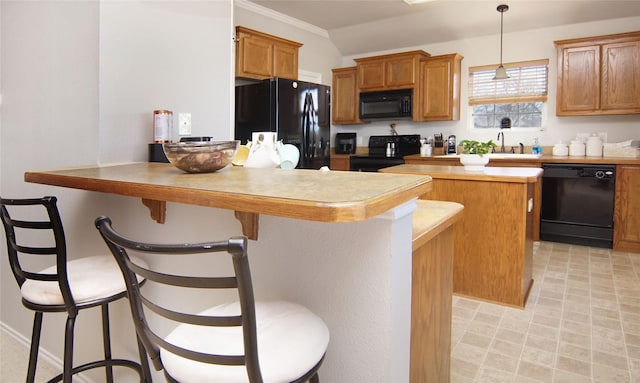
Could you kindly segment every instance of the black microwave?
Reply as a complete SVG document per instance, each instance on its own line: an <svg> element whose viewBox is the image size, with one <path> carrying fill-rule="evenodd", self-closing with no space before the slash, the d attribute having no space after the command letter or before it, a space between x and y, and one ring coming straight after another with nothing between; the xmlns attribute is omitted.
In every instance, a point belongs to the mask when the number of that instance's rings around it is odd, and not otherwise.
<svg viewBox="0 0 640 383"><path fill-rule="evenodd" d="M365 92L360 93L360 120L381 119L412 118L413 89L400 89L400 90Z"/></svg>

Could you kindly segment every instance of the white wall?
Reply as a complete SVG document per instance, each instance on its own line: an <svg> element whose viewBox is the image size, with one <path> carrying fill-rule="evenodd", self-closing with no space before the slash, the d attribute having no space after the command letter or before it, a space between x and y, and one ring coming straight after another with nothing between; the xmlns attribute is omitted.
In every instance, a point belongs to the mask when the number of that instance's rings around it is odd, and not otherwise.
<svg viewBox="0 0 640 383"><path fill-rule="evenodd" d="M2 20L2 108L1 155L2 160L0 194L4 197L40 196L46 194L58 194L68 227L78 226L78 211L84 209L86 199L77 192L57 190L26 184L22 181L24 170L95 163L98 146L98 40L99 8L96 2L71 3L67 2L1 2ZM6 244L3 238L0 267L2 271L1 282L1 316L3 324L26 336L30 335L31 312L22 307L18 288L9 269L6 254ZM89 231L87 225L69 231L70 252L82 252L90 247L82 238ZM50 351L60 355L61 340L60 332L43 334L42 342ZM56 318L47 324L64 328L62 318Z"/></svg>
<svg viewBox="0 0 640 383"><path fill-rule="evenodd" d="M147 160L147 144L152 140L152 111L159 108L192 113L193 135L211 135L219 139L230 139L232 130L232 0L202 1L0 1L1 68L0 196L11 197L58 196L71 257L107 252L93 225L93 220L99 215L108 215L135 236L153 232L153 238L160 239L171 233L179 237L197 236L201 239L240 233L239 225L231 212L169 204L167 225L158 225L149 218L149 212L138 200L22 182L24 171L63 167ZM6 262L6 244L3 239L0 246L1 292L0 320L3 328L13 331L24 340L30 337L32 313L21 306L18 288ZM84 360L97 355L95 337L99 322L99 311L82 312L77 324L77 360ZM127 354L136 354L126 304L120 301L112 309L114 353L120 352L126 342ZM56 356L62 355L63 315L45 315L42 348ZM192 224L205 221L207 225Z"/></svg>
<svg viewBox="0 0 640 383"><path fill-rule="evenodd" d="M637 30L640 23L640 17L619 19L572 25L513 33L505 33L503 62L514 62L535 59L549 58L549 93L545 121L542 132L538 129L512 129L505 133L505 145L517 145L519 141L531 146L535 137L540 137L543 145L548 146L561 141L567 142L578 133L607 132L609 142L617 142L632 138L640 138L640 115L585 117L559 117L555 116L556 88L556 52L553 41L557 40L625 32ZM396 129L401 134L417 134L427 136L442 132L446 138L450 134L457 135L458 141L468 138L496 140L498 129L483 131L473 129L468 104L467 80L468 68L472 66L494 64L499 62L499 35L494 35L430 45L403 48L399 51L422 49L433 55L437 55L457 52L464 56L462 63L461 102L461 117L459 121L445 122L415 123L399 120ZM362 125L344 126L332 126L332 132L356 132L366 147L368 135L389 134L389 125L393 120ZM345 57L340 66L350 66L355 65L352 57ZM392 52L373 52L359 57Z"/></svg>
<svg viewBox="0 0 640 383"><path fill-rule="evenodd" d="M153 140L153 127L152 112L156 109L168 109L174 112L173 139L178 140L177 117L179 112L187 112L192 114L192 135L207 135L219 140L226 140L232 137L231 108L232 61L231 54L233 32L230 25L231 11L228 2L196 1L102 1L100 9L100 137L101 146L100 162L120 162L147 159L147 144Z"/></svg>

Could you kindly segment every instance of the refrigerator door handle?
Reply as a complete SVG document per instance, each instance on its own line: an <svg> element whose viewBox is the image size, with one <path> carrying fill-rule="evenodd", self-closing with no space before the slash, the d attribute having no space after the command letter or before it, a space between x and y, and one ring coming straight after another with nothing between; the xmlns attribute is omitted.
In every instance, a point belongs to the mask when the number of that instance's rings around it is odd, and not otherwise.
<svg viewBox="0 0 640 383"><path fill-rule="evenodd" d="M308 103L307 96L305 93L304 105L303 103L302 119L301 124L302 122L302 128L301 153L306 160L308 160L308 143L307 120L307 111Z"/></svg>
<svg viewBox="0 0 640 383"><path fill-rule="evenodd" d="M305 101L303 111L303 139L305 151L305 157L308 159L315 157L314 148L313 146L314 138L312 133L313 117L314 110L313 105L313 98L311 92L307 92L305 95Z"/></svg>

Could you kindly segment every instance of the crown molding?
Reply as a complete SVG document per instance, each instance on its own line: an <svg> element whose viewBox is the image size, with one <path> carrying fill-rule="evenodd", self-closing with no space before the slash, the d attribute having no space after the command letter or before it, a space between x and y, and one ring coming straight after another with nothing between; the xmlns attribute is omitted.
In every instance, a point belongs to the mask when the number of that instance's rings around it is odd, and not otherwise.
<svg viewBox="0 0 640 383"><path fill-rule="evenodd" d="M329 34L327 30L320 28L308 23L280 13L246 0L233 0L234 5L258 14L284 23L318 35L325 38L329 38Z"/></svg>

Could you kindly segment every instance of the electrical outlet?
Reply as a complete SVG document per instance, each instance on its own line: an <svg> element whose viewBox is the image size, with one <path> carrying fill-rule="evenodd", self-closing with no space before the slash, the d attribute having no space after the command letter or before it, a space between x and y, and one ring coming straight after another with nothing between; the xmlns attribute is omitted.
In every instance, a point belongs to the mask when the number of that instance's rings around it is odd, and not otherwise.
<svg viewBox="0 0 640 383"><path fill-rule="evenodd" d="M179 113L179 135L189 135L192 133L191 126L191 114L189 113Z"/></svg>

